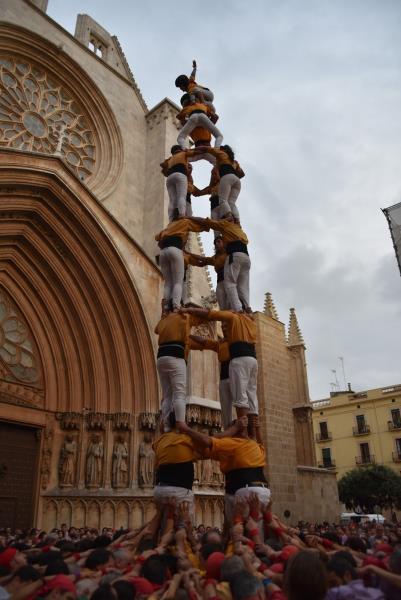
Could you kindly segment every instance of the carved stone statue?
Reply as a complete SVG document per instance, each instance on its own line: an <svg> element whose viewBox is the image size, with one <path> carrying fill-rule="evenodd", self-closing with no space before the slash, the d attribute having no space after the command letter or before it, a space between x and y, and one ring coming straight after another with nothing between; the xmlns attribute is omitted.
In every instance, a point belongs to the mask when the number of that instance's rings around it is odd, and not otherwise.
<svg viewBox="0 0 401 600"><path fill-rule="evenodd" d="M202 461L201 483L207 486L212 484L213 476L213 470L212 463L211 459L207 459Z"/></svg>
<svg viewBox="0 0 401 600"><path fill-rule="evenodd" d="M222 473L221 473L219 461L213 460L212 461L212 484L216 486L220 486L222 483Z"/></svg>
<svg viewBox="0 0 401 600"><path fill-rule="evenodd" d="M112 482L114 487L127 487L128 483L128 445L123 436L119 435L116 439L113 450L112 475Z"/></svg>
<svg viewBox="0 0 401 600"><path fill-rule="evenodd" d="M103 463L103 459L104 451L103 442L99 434L94 434L91 438L87 451L86 460L86 483L88 487L99 487L102 481Z"/></svg>
<svg viewBox="0 0 401 600"><path fill-rule="evenodd" d="M65 487L71 486L74 484L75 466L77 447L76 441L74 439L72 435L66 435L63 445L60 452L59 465L59 482L60 486Z"/></svg>
<svg viewBox="0 0 401 600"><path fill-rule="evenodd" d="M147 487L147 486L151 487L154 483L154 463L155 455L154 451L152 447L152 438L149 433L145 433L144 438L140 445L139 450L139 481L140 485Z"/></svg>

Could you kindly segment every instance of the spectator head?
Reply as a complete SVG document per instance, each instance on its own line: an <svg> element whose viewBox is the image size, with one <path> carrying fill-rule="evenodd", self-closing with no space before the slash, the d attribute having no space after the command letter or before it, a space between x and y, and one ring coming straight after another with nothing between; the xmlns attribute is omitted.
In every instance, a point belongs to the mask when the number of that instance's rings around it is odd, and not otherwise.
<svg viewBox="0 0 401 600"><path fill-rule="evenodd" d="M206 561L206 579L214 579L219 580L221 573L221 566L225 559L225 555L221 552L214 552L210 554Z"/></svg>
<svg viewBox="0 0 401 600"><path fill-rule="evenodd" d="M24 584L30 583L36 581L41 577L39 572L33 567L29 565L25 565L17 569L14 573L11 579L7 585L7 591L11 596Z"/></svg>
<svg viewBox="0 0 401 600"><path fill-rule="evenodd" d="M165 582L166 576L166 569L160 557L156 556L152 556L143 563L141 575L150 582L154 584L161 585Z"/></svg>
<svg viewBox="0 0 401 600"><path fill-rule="evenodd" d="M56 576L45 584L44 588L42 591L41 595L47 599L45 600L75 600L77 596L76 595L76 590L75 585L69 577L65 575L61 574Z"/></svg>
<svg viewBox="0 0 401 600"><path fill-rule="evenodd" d="M210 543L217 544L221 544L222 542L222 537L220 533L218 531L210 529L203 534L201 541L202 546Z"/></svg>
<svg viewBox="0 0 401 600"><path fill-rule="evenodd" d="M353 568L357 568L357 563L352 553L346 550L343 550L336 552L333 557L334 558L340 558L346 560L350 563Z"/></svg>
<svg viewBox="0 0 401 600"><path fill-rule="evenodd" d="M84 596L88 598L92 596L92 595L98 587L98 583L96 579L86 578L78 581L76 585L76 589L78 598L80 598Z"/></svg>
<svg viewBox="0 0 401 600"><path fill-rule="evenodd" d="M108 566L112 566L114 562L111 552L103 548L98 548L93 550L87 558L85 563L85 567L91 570L99 570L103 567Z"/></svg>
<svg viewBox="0 0 401 600"><path fill-rule="evenodd" d="M223 552L223 547L221 543L209 542L201 546L200 553L201 557L203 561L207 561L208 558L212 553L217 552Z"/></svg>
<svg viewBox="0 0 401 600"><path fill-rule="evenodd" d="M69 569L67 563L60 559L61 560L56 560L49 563L46 568L45 572L45 576L49 576L53 575L62 574L69 575Z"/></svg>
<svg viewBox="0 0 401 600"><path fill-rule="evenodd" d="M244 564L242 559L238 555L234 555L228 558L223 561L221 565L220 576L220 580L230 582L239 572L244 570Z"/></svg>
<svg viewBox="0 0 401 600"><path fill-rule="evenodd" d="M330 587L336 587L350 583L354 579L356 578L356 573L354 568L349 561L345 559L340 557L335 556L331 559L330 559L326 566L328 573L328 581Z"/></svg>
<svg viewBox="0 0 401 600"><path fill-rule="evenodd" d="M294 555L288 563L284 579L284 589L289 600L309 600L313 597L313 600L323 600L326 594L327 586L326 572L324 566L319 557L314 551L304 550Z"/></svg>
<svg viewBox="0 0 401 600"><path fill-rule="evenodd" d="M13 572L22 566L26 565L27 562L24 554L15 548L10 547L3 550L0 554L0 566L4 567L7 571L9 573Z"/></svg>
<svg viewBox="0 0 401 600"><path fill-rule="evenodd" d="M356 551L365 553L367 549L367 546L365 542L361 537L355 536L350 536L347 541L347 546L353 550Z"/></svg>
<svg viewBox="0 0 401 600"><path fill-rule="evenodd" d="M241 571L231 580L230 585L233 600L263 600L265 597L263 586L258 579L246 571Z"/></svg>
<svg viewBox="0 0 401 600"><path fill-rule="evenodd" d="M114 561L116 569L121 570L125 569L129 564L131 560L131 556L129 552L127 550L121 549L117 550L113 552Z"/></svg>

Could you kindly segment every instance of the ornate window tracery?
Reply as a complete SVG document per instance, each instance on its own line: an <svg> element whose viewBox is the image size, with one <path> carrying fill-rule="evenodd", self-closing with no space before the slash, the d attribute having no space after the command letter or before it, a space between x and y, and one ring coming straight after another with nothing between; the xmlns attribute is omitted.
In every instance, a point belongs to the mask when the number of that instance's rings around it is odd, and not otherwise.
<svg viewBox="0 0 401 600"><path fill-rule="evenodd" d="M0 146L61 156L81 180L86 180L94 170L96 155L96 149L94 131L83 109L64 87L45 71L24 60L2 55L0 59Z"/></svg>
<svg viewBox="0 0 401 600"><path fill-rule="evenodd" d="M11 301L1 289L0 291L0 360L6 368L6 371L16 380L22 383L26 383L31 384L39 382L41 371L38 360L34 342L28 326L19 315L17 310L13 306Z"/></svg>

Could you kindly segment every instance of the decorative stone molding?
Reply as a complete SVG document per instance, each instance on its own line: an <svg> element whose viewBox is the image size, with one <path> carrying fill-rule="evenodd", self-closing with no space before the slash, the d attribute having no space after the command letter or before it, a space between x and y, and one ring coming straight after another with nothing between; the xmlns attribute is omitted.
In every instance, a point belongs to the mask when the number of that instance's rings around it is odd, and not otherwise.
<svg viewBox="0 0 401 600"><path fill-rule="evenodd" d="M215 410L208 407L196 405L197 404L188 404L186 411L186 418L187 422L196 424L200 426L204 426L216 428L221 429L221 413L219 410Z"/></svg>
<svg viewBox="0 0 401 600"><path fill-rule="evenodd" d="M116 413L112 415L111 414L113 425L113 429L119 431L130 431L131 429L131 415L128 413Z"/></svg>
<svg viewBox="0 0 401 600"><path fill-rule="evenodd" d="M53 427L48 426L42 431L43 441L42 450L41 467L40 471L41 475L41 486L44 491L49 484L51 472L51 464L53 449L53 442L54 432Z"/></svg>
<svg viewBox="0 0 401 600"><path fill-rule="evenodd" d="M105 199L114 188L121 172L123 157L121 133L106 100L90 78L73 60L44 38L22 28L2 23L0 27L0 108L1 115L0 132L0 146L60 156L76 176L86 184L101 199Z"/></svg>
<svg viewBox="0 0 401 600"><path fill-rule="evenodd" d="M4 290L0 288L0 377L4 379L22 384L29 384L40 388L43 386L42 379L42 368L39 355L34 338L26 321L20 313L19 309Z"/></svg>
<svg viewBox="0 0 401 600"><path fill-rule="evenodd" d="M67 412L65 413L56 413L56 420L58 420L60 425L60 429L65 430L80 430L80 425L84 417L83 414L75 412Z"/></svg>
<svg viewBox="0 0 401 600"><path fill-rule="evenodd" d="M139 428L143 430L147 430L154 431L156 430L159 418L159 413L147 412L142 412L139 416Z"/></svg>
<svg viewBox="0 0 401 600"><path fill-rule="evenodd" d="M85 414L86 426L88 431L102 431L106 429L106 422L108 415L104 413L96 412L90 412Z"/></svg>

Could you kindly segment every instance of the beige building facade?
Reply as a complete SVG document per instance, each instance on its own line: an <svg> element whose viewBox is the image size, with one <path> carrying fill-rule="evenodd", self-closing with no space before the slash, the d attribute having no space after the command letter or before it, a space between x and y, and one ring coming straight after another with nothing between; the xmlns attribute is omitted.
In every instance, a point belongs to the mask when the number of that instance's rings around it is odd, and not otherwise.
<svg viewBox="0 0 401 600"><path fill-rule="evenodd" d="M64 522L92 526L138 526L154 511L152 495L154 462L152 442L158 431L159 393L155 361L156 340L153 331L160 314L162 279L155 260L158 250L153 237L167 223L167 194L159 166L178 135L177 106L167 98L149 110L134 79L118 41L88 15L78 15L74 37L46 15L46 0L0 0L0 457L0 522L9 526L34 524L47 529ZM259 330L259 392L271 483L278 513L291 519L334 518L339 509L334 474L316 467L303 343L293 310L291 314L288 339L268 294L264 311L256 314ZM217 360L212 352L191 354L188 369L188 421L194 426L212 431L220 428ZM197 521L219 526L222 520L222 477L215 463L205 461L196 468ZM216 305L208 270L190 267L187 276L187 298L208 308ZM189 250L202 253L201 238L192 234ZM213 325L200 329L197 333L217 337Z"/></svg>
<svg viewBox="0 0 401 600"><path fill-rule="evenodd" d="M401 384L354 393L353 391L333 393L329 398L313 403L313 421L316 455L319 463L322 467L335 470L339 479L348 471L357 467L376 464L388 466L400 475L401 472Z"/></svg>

